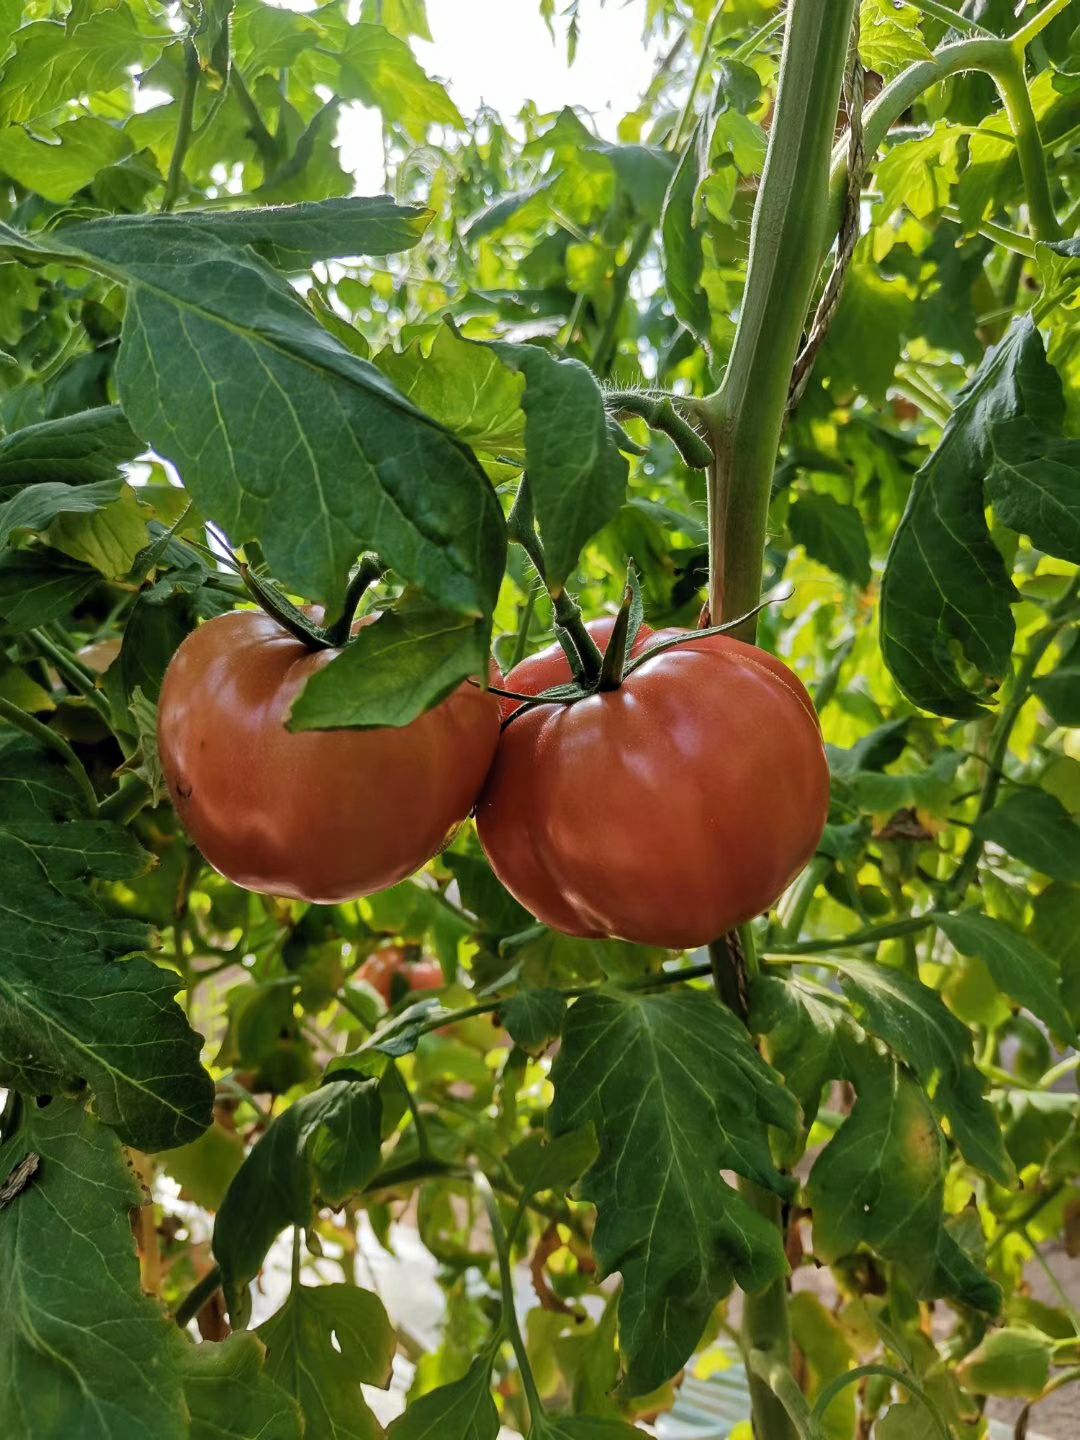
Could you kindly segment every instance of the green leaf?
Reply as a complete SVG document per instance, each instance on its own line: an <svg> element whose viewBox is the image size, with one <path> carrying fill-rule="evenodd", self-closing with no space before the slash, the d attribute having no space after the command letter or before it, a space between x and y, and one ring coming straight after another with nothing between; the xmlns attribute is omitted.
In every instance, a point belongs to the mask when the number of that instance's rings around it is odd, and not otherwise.
<svg viewBox="0 0 1080 1440"><path fill-rule="evenodd" d="M0 440L0 492L19 486L49 482L84 485L97 481L115 480L118 466L134 459L145 448L118 407L106 406L38 423L16 431Z"/></svg>
<svg viewBox="0 0 1080 1440"><path fill-rule="evenodd" d="M939 916L936 923L960 953L979 957L985 962L999 989L1044 1021L1056 1033L1073 1044L1077 1043L1077 1033L1064 1007L1057 967L1031 940L1013 930L1003 922L981 914L967 912L960 914Z"/></svg>
<svg viewBox="0 0 1080 1440"><path fill-rule="evenodd" d="M583 1416L579 1417L546 1417L540 1435L555 1440L635 1440L640 1440L644 1432L633 1426L618 1420Z"/></svg>
<svg viewBox="0 0 1080 1440"><path fill-rule="evenodd" d="M125 81L128 67L140 60L146 40L138 31L132 11L123 3L91 12L84 21L66 26L50 20L40 20L17 31L16 50L4 69L0 95L0 123L6 124L28 121L78 96L112 89Z"/></svg>
<svg viewBox="0 0 1080 1440"><path fill-rule="evenodd" d="M825 1147L812 1169L806 1191L813 1210L814 1250L819 1259L832 1263L867 1243L884 1258L902 1265L921 1297L945 1296L995 1314L1002 1298L996 1285L985 1277L965 1255L943 1224L944 1142L924 1092L897 1063L881 1063L863 1070L856 1104L832 1141Z"/></svg>
<svg viewBox="0 0 1080 1440"><path fill-rule="evenodd" d="M903 280L883 278L872 264L858 263L851 266L845 279L841 301L820 358L822 372L831 378L833 393L851 391L865 396L877 405L884 405L902 349L904 336L910 325L915 305Z"/></svg>
<svg viewBox="0 0 1080 1440"><path fill-rule="evenodd" d="M42 1109L26 1101L24 1123L0 1150L0 1176L9 1177L30 1154L38 1158L21 1191L0 1209L0 1300L5 1318L0 1349L0 1410L3 1414L5 1440L147 1440L190 1440L179 1367L187 1344L164 1310L142 1292L130 1221L131 1210L144 1202L116 1136L86 1113L81 1103L55 1098Z"/></svg>
<svg viewBox="0 0 1080 1440"><path fill-rule="evenodd" d="M986 493L998 521L1012 529L1029 536L1038 550L1080 564L1080 440L1050 439L1041 428L1020 417L1012 425L995 427L991 432L993 460L986 482ZM1053 387L1060 394L1060 384L1054 380Z"/></svg>
<svg viewBox="0 0 1080 1440"><path fill-rule="evenodd" d="M317 1199L336 1207L362 1188L379 1165L381 1101L376 1080L334 1080L300 1099L278 1117L255 1146L231 1183L214 1225L213 1250L222 1267L224 1292L233 1321L246 1319L250 1311L249 1282L256 1277L275 1237L288 1225L309 1226Z"/></svg>
<svg viewBox="0 0 1080 1440"><path fill-rule="evenodd" d="M496 936L507 936L519 933L534 923L531 914L514 899L494 874L485 856L481 853L453 851L443 852L442 861L452 873L457 882L462 904L475 917L484 931Z"/></svg>
<svg viewBox="0 0 1080 1440"><path fill-rule="evenodd" d="M809 556L830 568L838 575L864 589L869 583L871 578L870 550L865 525L857 509L853 506L842 504L828 494L800 493L789 509L788 522L793 540L804 547Z"/></svg>
<svg viewBox="0 0 1080 1440"><path fill-rule="evenodd" d="M1035 681L1032 688L1058 725L1073 728L1080 727L1080 642L1074 640L1069 650L1061 659L1054 670Z"/></svg>
<svg viewBox="0 0 1080 1440"><path fill-rule="evenodd" d="M611 164L623 188L629 196L639 215L655 224L659 222L666 195L676 165L675 158L667 151L657 147L637 144L623 144L615 145L594 143L589 147L593 153L603 155Z"/></svg>
<svg viewBox="0 0 1080 1440"><path fill-rule="evenodd" d="M527 1196L546 1190L567 1194L598 1156L598 1141L594 1128L588 1126L576 1131L570 1131L554 1139L547 1139L537 1134L530 1135L510 1150L507 1156L508 1168Z"/></svg>
<svg viewBox="0 0 1080 1440"><path fill-rule="evenodd" d="M598 1207L594 1247L603 1274L621 1269L620 1332L627 1394L647 1394L673 1375L691 1354L717 1302L737 1283L754 1291L786 1272L778 1233L719 1177L728 1168L782 1194L789 1184L776 1170L768 1149L768 1124L792 1134L799 1114L795 1100L756 1053L739 1021L709 994L690 992L653 996L588 993L571 1007L552 1075L556 1097L548 1118L555 1137L593 1123L604 1147L583 1181L580 1194Z"/></svg>
<svg viewBox="0 0 1080 1440"><path fill-rule="evenodd" d="M77 486L53 482L25 486L0 506L0 548L21 532L42 532L62 515L90 515L103 510L118 500L125 487L122 479L118 477Z"/></svg>
<svg viewBox="0 0 1080 1440"><path fill-rule="evenodd" d="M624 499L628 466L609 432L601 389L587 368L577 360L557 360L537 347L499 342L493 347L502 361L526 378L524 398L526 458L533 508L544 541L548 580L559 586L568 579L586 542L616 514Z"/></svg>
<svg viewBox="0 0 1080 1440"><path fill-rule="evenodd" d="M948 1119L954 1140L969 1163L985 1171L1001 1185L1011 1184L1014 1178L1001 1139L999 1121L984 1094L984 1082L975 1065L970 1030L947 1009L940 995L913 977L895 969L862 961L844 960L839 979L866 1029L884 1041L913 1071L932 1098L935 1113Z"/></svg>
<svg viewBox="0 0 1080 1440"><path fill-rule="evenodd" d="M363 626L345 648L325 666L315 672L293 704L288 727L295 731L408 725L455 690L469 676L486 676L489 645L487 624L424 603L413 608L384 612L375 623Z"/></svg>
<svg viewBox="0 0 1080 1440"><path fill-rule="evenodd" d="M236 1332L219 1343L204 1342L190 1348L183 1361L184 1391L191 1418L190 1440L302 1440L303 1422L297 1401L283 1391L264 1370L265 1348L253 1332Z"/></svg>
<svg viewBox="0 0 1080 1440"><path fill-rule="evenodd" d="M1072 883L1080 883L1080 827L1057 798L1044 791L1029 789L1017 789L1008 794L1002 802L983 816L975 825L975 834L979 839L999 846L1015 858L1052 878Z"/></svg>
<svg viewBox="0 0 1080 1440"><path fill-rule="evenodd" d="M1049 1378L1053 1344L1047 1337L1037 1332L1010 1326L986 1335L977 1347L963 1358L957 1369L957 1376L964 1389L972 1393L1024 1398L1032 1400L1040 1396Z"/></svg>
<svg viewBox="0 0 1080 1440"><path fill-rule="evenodd" d="M0 615L7 630L16 634L66 617L101 580L96 571L56 551L38 547L0 555Z"/></svg>
<svg viewBox="0 0 1080 1440"><path fill-rule="evenodd" d="M972 689L958 666L958 654L993 686L1006 671L1015 630L1009 607L1015 597L1002 557L990 538L984 511L983 482L994 464L995 435L1012 420L1026 416L1043 427L1061 424L1060 382L1053 381L1038 332L1029 316L1016 321L1004 340L986 356L947 425L940 446L919 471L890 551L882 587L881 638L886 663L907 696L922 708L963 719L978 713L981 695Z"/></svg>
<svg viewBox="0 0 1080 1440"><path fill-rule="evenodd" d="M399 205L387 196L348 197L261 208L227 211L195 210L168 217L153 215L123 217L125 234L145 234L147 245L190 238L193 245L203 236L233 248L249 247L270 264L284 270L304 270L315 262L338 258L389 255L409 249L420 240L431 221L432 212L426 208Z"/></svg>
<svg viewBox="0 0 1080 1440"><path fill-rule="evenodd" d="M365 22L372 21L383 25L394 34L407 38L412 35L430 42L432 38L426 14L426 0L361 0L360 19Z"/></svg>
<svg viewBox="0 0 1080 1440"><path fill-rule="evenodd" d="M499 1416L490 1392L491 1378L491 1355L483 1355L475 1359L466 1374L459 1380L431 1391L411 1403L403 1414L390 1424L386 1440L496 1440L500 1430Z"/></svg>
<svg viewBox="0 0 1080 1440"><path fill-rule="evenodd" d="M881 216L888 217L903 205L918 219L926 219L948 201L959 174L958 152L962 133L959 127L940 122L931 132L918 138L906 140L892 146L878 163L876 169L877 186L882 195L879 204Z"/></svg>
<svg viewBox="0 0 1080 1440"><path fill-rule="evenodd" d="M515 1042L525 1050L536 1052L543 1049L561 1034L566 1014L566 1002L562 994L557 990L524 988L499 1004L499 1019Z"/></svg>
<svg viewBox="0 0 1080 1440"><path fill-rule="evenodd" d="M127 1143L152 1152L194 1140L210 1122L214 1086L199 1063L200 1037L193 1033L174 999L179 979L135 954L147 938L140 924L107 915L89 890L92 877L119 881L140 873L146 861L132 835L117 825L86 816L85 803L66 769L54 758L21 739L0 744L0 1069L0 1082L35 1095L63 1093L85 1085L93 1092L95 1113Z"/></svg>
<svg viewBox="0 0 1080 1440"><path fill-rule="evenodd" d="M143 224L120 217L70 227L63 232L65 250L93 257L130 286L116 376L124 409L138 432L177 465L200 511L220 523L236 540L258 536L277 578L300 594L339 608L349 567L361 550L373 549L398 572L448 608L480 615L491 609L502 572L506 531L497 499L472 455L411 406L372 365L349 353L322 328L285 281L249 252L231 250L215 237L187 228L182 217L165 216Z"/></svg>
<svg viewBox="0 0 1080 1440"><path fill-rule="evenodd" d="M412 403L445 426L472 449L493 478L503 478L511 467L499 463L503 457L522 467L525 461L525 416L521 406L526 380L500 360L494 349L462 339L448 323L438 328L429 346L419 339L400 353L384 349L373 362Z"/></svg>
<svg viewBox="0 0 1080 1440"><path fill-rule="evenodd" d="M1060 970L1063 1001L1074 1023L1080 1024L1080 890L1055 882L1034 898L1030 936L1040 950L1054 961Z"/></svg>
<svg viewBox="0 0 1080 1440"><path fill-rule="evenodd" d="M363 1398L362 1383L386 1388L398 1340L381 1302L376 1295L348 1284L322 1284L318 1288L295 1286L284 1306L255 1332L267 1349L266 1371L278 1386L297 1401L304 1420L304 1440L379 1440L382 1431Z"/></svg>
<svg viewBox="0 0 1080 1440"><path fill-rule="evenodd" d="M922 37L919 12L913 5L897 4L892 0L862 0L860 7L860 25L859 52L864 64L884 76L886 80L892 79L910 64L931 58L931 53Z"/></svg>
<svg viewBox="0 0 1080 1440"><path fill-rule="evenodd" d="M48 138L33 136L19 126L0 127L0 172L46 199L58 203L68 200L92 181L99 171L124 159L134 149L131 140L121 129L93 115L84 116L58 125Z"/></svg>
<svg viewBox="0 0 1080 1440"><path fill-rule="evenodd" d="M50 524L46 538L51 545L74 559L86 562L107 578L118 579L128 574L140 553L148 543L148 524L153 512L142 503L136 490L125 483L115 499L101 509L85 512L64 511ZM28 495L40 487L30 487L23 494Z"/></svg>
<svg viewBox="0 0 1080 1440"><path fill-rule="evenodd" d="M442 85L429 78L415 59L407 44L382 26L361 22L350 26L340 56L340 68L337 92L342 99L356 100L379 109L388 121L402 125L412 138L423 141L431 124L464 129L462 116Z"/></svg>
<svg viewBox="0 0 1080 1440"><path fill-rule="evenodd" d="M701 235L695 223L695 206L700 176L697 138L687 145L670 182L661 217L661 234L664 256L664 269L666 288L677 318L702 345L708 343L711 327L709 304L701 282L704 268L704 253Z"/></svg>

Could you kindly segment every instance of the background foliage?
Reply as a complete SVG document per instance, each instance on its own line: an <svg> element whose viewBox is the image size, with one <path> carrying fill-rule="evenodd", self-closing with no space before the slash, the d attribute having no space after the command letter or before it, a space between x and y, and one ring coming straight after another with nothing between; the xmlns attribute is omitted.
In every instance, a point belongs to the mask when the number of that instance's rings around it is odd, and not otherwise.
<svg viewBox="0 0 1080 1440"><path fill-rule="evenodd" d="M664 59L638 108L605 140L584 110L465 115L409 48L428 34L423 0L335 1L301 13L250 0L164 7L152 0L10 0L0 16L0 1080L9 1087L0 1163L0 1416L15 1437L326 1440L382 1434L361 1388L416 1367L391 1440L491 1440L501 1422L532 1434L610 1440L673 1404L682 1368L707 1376L735 1353L737 1299L795 1271L791 1316L804 1436L982 1436L988 1395L1036 1401L1077 1381L1080 1321L1066 1294L1037 1302L1025 1280L1032 1262L1080 1247L1075 1029L1080 1020L1080 601L1080 328L1077 324L1080 96L1076 7L999 4L861 4L868 160L859 240L834 323L784 437L771 488L760 642L789 661L813 693L829 747L834 805L818 857L759 929L747 1024L712 993L708 959L569 939L540 927L497 883L468 829L421 875L369 900L325 909L244 893L206 868L165 804L153 743L155 700L169 656L195 624L249 600L224 541L295 600L340 612L351 566L369 548L391 567L380 600L410 592L394 650L358 643L297 706L299 727L403 723L482 665L490 638L502 666L551 639L552 600L504 522L525 464L551 588L568 584L589 616L613 611L633 557L651 625L695 625L707 583L706 484L693 428L644 424L671 391L684 412L719 381L731 347L773 108L783 13L767 0L650 0L638 8ZM432 1256L445 1301L438 1345L427 1349L368 1287L360 1251L416 1235ZM354 101L380 111L389 198L353 199L336 125ZM438 957L446 987L386 1008L357 971L388 943ZM533 1278L523 1337L511 1325L493 1240ZM542 2L558 43L575 46L578 9ZM292 1226L292 1285L278 1263L251 1289ZM747 1184L778 1196L779 1230ZM1027 21L1024 49L999 45Z"/></svg>

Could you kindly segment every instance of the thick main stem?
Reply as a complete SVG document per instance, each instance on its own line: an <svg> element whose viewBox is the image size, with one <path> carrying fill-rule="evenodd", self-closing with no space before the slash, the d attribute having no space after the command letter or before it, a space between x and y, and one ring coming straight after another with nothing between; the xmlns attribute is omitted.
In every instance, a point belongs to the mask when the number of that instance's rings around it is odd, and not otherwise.
<svg viewBox="0 0 1080 1440"><path fill-rule="evenodd" d="M710 474L710 611L715 621L749 611L759 600L767 517L773 473L786 409L790 377L821 263L829 216L829 167L855 0L792 0L785 38L774 120L751 232L750 258L743 304L725 381L703 406L712 433L715 461ZM753 638L753 627L748 624L746 638Z"/></svg>

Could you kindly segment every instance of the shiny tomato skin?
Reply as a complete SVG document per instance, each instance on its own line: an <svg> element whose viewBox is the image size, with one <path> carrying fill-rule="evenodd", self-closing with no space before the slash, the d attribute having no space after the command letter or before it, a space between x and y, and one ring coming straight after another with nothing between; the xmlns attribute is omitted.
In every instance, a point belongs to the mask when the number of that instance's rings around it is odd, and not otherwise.
<svg viewBox="0 0 1080 1440"><path fill-rule="evenodd" d="M569 705L544 705L518 717L504 729L497 756L477 806L477 829L492 868L511 893L541 921L570 935L624 940L673 949L701 946L767 909L814 854L828 814L829 774L817 718L805 689L786 665L756 648L725 636L700 637L687 630L682 644L647 659L618 689ZM649 643L653 646L679 632L658 632Z"/></svg>
<svg viewBox="0 0 1080 1440"><path fill-rule="evenodd" d="M365 731L289 732L285 725L291 705L310 675L335 658L336 650L311 651L261 611L235 611L203 624L180 645L167 670L159 702L158 737L164 775L180 820L209 863L229 879L248 889L320 903L338 903L382 890L416 871L442 847L450 831L468 816L497 746L500 713L494 697L467 683L408 726Z"/></svg>
<svg viewBox="0 0 1080 1440"><path fill-rule="evenodd" d="M357 978L365 982L378 993L388 1007L398 998L394 989L400 989L402 993L425 991L442 988L445 982L441 966L433 959L410 960L401 946L388 946L376 951L361 964L356 973Z"/></svg>
<svg viewBox="0 0 1080 1440"><path fill-rule="evenodd" d="M490 682L522 694L534 695L554 686L571 682L572 674L569 662L558 641L527 657L511 670L504 680L496 679L493 674ZM606 652L616 617L608 616L587 622L586 628L602 654ZM635 657L648 645L654 633L649 626L641 624L632 652ZM500 709L504 721L519 708L520 702L500 696Z"/></svg>

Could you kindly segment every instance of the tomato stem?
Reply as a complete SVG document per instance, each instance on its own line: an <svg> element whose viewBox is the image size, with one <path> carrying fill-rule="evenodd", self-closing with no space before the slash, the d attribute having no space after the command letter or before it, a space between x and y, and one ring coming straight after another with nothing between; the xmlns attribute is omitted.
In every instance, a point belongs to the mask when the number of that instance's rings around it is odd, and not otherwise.
<svg viewBox="0 0 1080 1440"><path fill-rule="evenodd" d="M633 416L644 420L651 428L667 435L675 446L684 462L691 468L707 469L712 460L712 448L707 439L676 408L675 401L681 397L647 391L624 390L609 392L604 398L610 414L616 419Z"/></svg>
<svg viewBox="0 0 1080 1440"><path fill-rule="evenodd" d="M284 629L311 650L332 648L325 632L311 623L304 614L270 583L255 574L247 564L240 564L240 575L247 590L260 607Z"/></svg>
<svg viewBox="0 0 1080 1440"><path fill-rule="evenodd" d="M335 647L344 646L349 640L352 623L359 604L368 589L386 573L386 569L374 554L365 554L350 581L346 593L341 614L325 631L325 638L329 645Z"/></svg>

